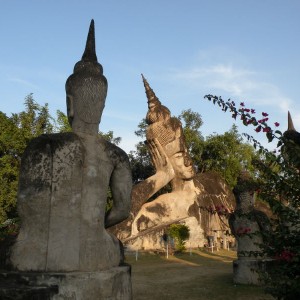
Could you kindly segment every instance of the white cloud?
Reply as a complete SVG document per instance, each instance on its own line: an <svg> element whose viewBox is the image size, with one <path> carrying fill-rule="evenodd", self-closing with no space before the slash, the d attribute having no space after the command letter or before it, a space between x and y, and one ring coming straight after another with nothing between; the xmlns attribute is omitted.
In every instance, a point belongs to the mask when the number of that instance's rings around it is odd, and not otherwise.
<svg viewBox="0 0 300 300"><path fill-rule="evenodd" d="M292 105L292 100L282 94L277 86L264 80L263 74L249 69L239 67L235 67L231 64L216 64L211 66L201 67L193 67L189 69L173 71L172 77L176 80L179 80L190 87L199 89L200 90L211 90L221 94L227 94L231 97L257 105L276 106L281 110L285 111L289 110Z"/></svg>
<svg viewBox="0 0 300 300"><path fill-rule="evenodd" d="M12 82L18 83L19 84L24 85L31 88L38 89L38 86L26 80L19 78L9 78L8 80Z"/></svg>

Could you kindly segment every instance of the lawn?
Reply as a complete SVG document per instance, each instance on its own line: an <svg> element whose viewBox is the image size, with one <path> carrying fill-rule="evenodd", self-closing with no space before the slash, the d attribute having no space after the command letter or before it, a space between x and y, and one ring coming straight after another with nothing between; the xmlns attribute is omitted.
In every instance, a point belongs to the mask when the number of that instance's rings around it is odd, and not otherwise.
<svg viewBox="0 0 300 300"><path fill-rule="evenodd" d="M242 285L235 285L232 281L232 262L235 258L236 253L232 251L221 250L213 253L195 250L190 253L185 253L167 258L163 255L139 252L137 262L134 252L126 254L126 262L132 265L132 274L133 300L165 300L169 299L176 300L200 300L204 299L221 300L233 299L248 300L268 300L275 299L265 293L261 287Z"/></svg>

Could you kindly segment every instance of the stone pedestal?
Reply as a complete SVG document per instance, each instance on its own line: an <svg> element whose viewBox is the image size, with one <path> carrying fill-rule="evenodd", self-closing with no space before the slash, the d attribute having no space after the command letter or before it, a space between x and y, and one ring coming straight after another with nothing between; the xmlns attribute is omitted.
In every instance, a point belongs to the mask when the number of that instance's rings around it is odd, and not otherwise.
<svg viewBox="0 0 300 300"><path fill-rule="evenodd" d="M130 266L120 266L109 270L98 272L71 272L65 273L25 272L6 272L0 273L0 299L7 300L11 299L16 300L22 299L23 300L94 300L102 299L105 300L128 300L132 299L132 294L130 274Z"/></svg>
<svg viewBox="0 0 300 300"><path fill-rule="evenodd" d="M262 284L260 280L259 279L259 272L264 272L266 269L266 265L267 267L268 260L248 259L239 259L234 261L233 262L233 279L234 283L243 284L247 284L260 285Z"/></svg>

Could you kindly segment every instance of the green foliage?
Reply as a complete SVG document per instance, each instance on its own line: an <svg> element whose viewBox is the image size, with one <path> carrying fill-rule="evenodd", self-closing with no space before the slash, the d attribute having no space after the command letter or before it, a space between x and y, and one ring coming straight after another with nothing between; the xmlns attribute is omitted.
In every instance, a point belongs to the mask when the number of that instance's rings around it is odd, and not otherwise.
<svg viewBox="0 0 300 300"><path fill-rule="evenodd" d="M185 247L185 241L189 238L190 234L190 231L188 226L183 224L171 224L168 230L168 235L175 239L176 246L176 250L180 252L181 252L187 249Z"/></svg>
<svg viewBox="0 0 300 300"><path fill-rule="evenodd" d="M153 175L155 171L151 161L151 158L147 147L145 143L143 142L139 142L136 146L136 150L134 151L130 151L129 155L129 159L131 167L132 173L133 182L136 183L145 179ZM138 125L138 130L134 133L139 137L140 137L145 140L146 138L146 130L147 126L146 119L142 119L140 123Z"/></svg>
<svg viewBox="0 0 300 300"><path fill-rule="evenodd" d="M190 109L186 110L183 110L178 117L181 121L183 126L183 130L188 150L192 160L197 170L201 170L202 160L201 156L204 148L204 139L199 129L203 123L202 118L200 114L196 112L194 112Z"/></svg>
<svg viewBox="0 0 300 300"><path fill-rule="evenodd" d="M204 97L216 104L225 111L229 111L235 119L238 115L245 126L253 126L256 132L263 132L269 142L277 139L277 146L282 152L277 151L278 149L271 151L265 148L255 139L252 136L246 135L248 139L258 151L260 157L254 162L259 171L257 180L260 185L259 194L260 199L268 203L275 217L271 221L273 230L268 232L263 232L266 242L262 246L263 255L274 260L267 267L267 272L262 275L267 291L276 298L287 300L300 298L300 189L299 191L300 184L299 167L300 155L298 150L300 143L299 134L295 131L290 135L288 131L283 134L278 130L273 129L268 124L268 113L262 112L262 118L256 118L254 109L246 108L244 102L240 103L240 108L236 107L234 101L229 100L225 101L220 97L209 95ZM279 126L279 122L274 122L275 127Z"/></svg>
<svg viewBox="0 0 300 300"><path fill-rule="evenodd" d="M11 118L15 124L20 130L25 139L26 143L33 138L46 133L50 133L54 131L54 120L49 113L49 110L47 102L44 106L39 105L33 98L33 94L29 94L25 99L25 110L19 113L12 114Z"/></svg>
<svg viewBox="0 0 300 300"><path fill-rule="evenodd" d="M57 118L56 123L57 121L57 127L56 131L61 133L64 132L71 132L72 130L72 129L69 123L67 115L62 112L63 111L57 110L56 113Z"/></svg>
<svg viewBox="0 0 300 300"><path fill-rule="evenodd" d="M230 187L234 187L236 183L237 177L242 169L246 169L251 172L256 172L252 162L257 156L251 145L244 143L242 138L237 131L236 126L233 126L230 131L220 134L213 134L204 139L200 130L203 122L200 114L189 109L182 111L178 117L181 121L188 151L198 172L215 171L223 177ZM133 179L134 183L144 180L154 174L155 171L152 164L150 155L146 146L142 141L136 145L136 150L130 152L129 156L132 169ZM138 124L138 130L134 132L138 136L145 139L147 126L145 118Z"/></svg>
<svg viewBox="0 0 300 300"><path fill-rule="evenodd" d="M250 172L254 172L255 168L252 163L253 159L257 156L252 146L243 142L242 137L238 134L236 126L234 124L230 131L226 132L223 134L214 134L207 137L204 145L204 149L201 158L201 171L203 172L213 170L219 173L224 178L228 185L232 188L236 185L237 178L241 171L245 169Z"/></svg>
<svg viewBox="0 0 300 300"><path fill-rule="evenodd" d="M7 218L13 216L15 212L14 211L16 204L17 182L18 182L19 170L21 156L26 146L26 143L19 128L15 125L13 121L0 111L0 223L4 222Z"/></svg>
<svg viewBox="0 0 300 300"><path fill-rule="evenodd" d="M109 131L106 133L102 133L104 132L99 131L99 135L100 135L106 140L116 145L118 145L121 141L121 137L114 137L114 135L113 131Z"/></svg>

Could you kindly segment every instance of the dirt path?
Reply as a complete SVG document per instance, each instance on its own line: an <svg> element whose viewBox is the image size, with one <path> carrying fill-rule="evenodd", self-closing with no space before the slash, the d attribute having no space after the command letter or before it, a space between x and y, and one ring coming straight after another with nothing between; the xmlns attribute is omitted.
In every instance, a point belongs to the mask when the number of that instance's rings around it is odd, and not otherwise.
<svg viewBox="0 0 300 300"><path fill-rule="evenodd" d="M235 257L235 252L222 250L217 252L211 253L200 251L193 251L192 256L188 253L175 257L170 255L168 260L163 256L151 254L139 254L138 261L135 261L135 254L126 255L127 262L132 265L132 279L134 300L166 300L170 299L175 300L200 300L204 299L219 300L235 299L242 300L267 300L274 299L270 296L265 294L261 288L252 286L234 285L232 282L232 261Z"/></svg>

